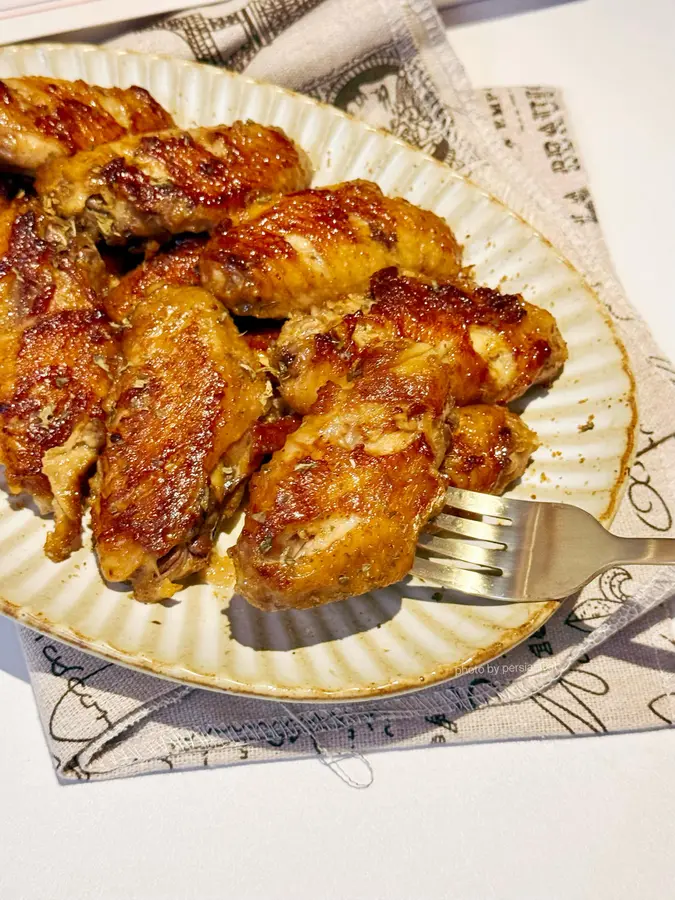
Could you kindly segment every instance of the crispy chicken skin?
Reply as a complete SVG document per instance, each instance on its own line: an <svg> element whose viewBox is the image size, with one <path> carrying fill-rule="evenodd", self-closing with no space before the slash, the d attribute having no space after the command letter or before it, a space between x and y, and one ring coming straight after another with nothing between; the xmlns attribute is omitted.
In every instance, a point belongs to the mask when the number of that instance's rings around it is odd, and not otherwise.
<svg viewBox="0 0 675 900"><path fill-rule="evenodd" d="M501 406L477 405L455 409L450 416L435 416L427 445L404 444L417 438L415 431L399 432L404 420L398 415L394 427L381 406L363 405L363 388L347 393L332 384L319 402L317 412L307 416L261 474L254 478L251 489L251 503L243 533L233 553L240 592L254 605L264 609L305 608L382 587L404 577L411 568L419 531L436 511L447 486L498 494L522 474L539 441L518 415ZM383 357L395 344L369 352L364 375L383 376ZM437 457L446 441L448 447L441 468L441 490L435 476ZM424 345L407 345L406 354L420 353L418 363L430 349ZM380 401L384 378L374 393Z"/></svg>
<svg viewBox="0 0 675 900"><path fill-rule="evenodd" d="M442 349L453 373L451 391L457 405L477 403L506 403L522 395L531 385L550 381L558 372L566 359L566 345L551 314L515 295L503 295L488 288L445 284L435 286L418 279L400 275L392 268L377 272L371 280L368 297L346 299L330 310L314 310L312 315L295 314L283 327L271 361L279 372L281 393L291 407L302 414L310 411L323 385L330 381L344 385L358 372L363 348L395 337L426 342Z"/></svg>
<svg viewBox="0 0 675 900"><path fill-rule="evenodd" d="M10 492L32 494L42 512L54 509L56 526L46 539L45 551L52 560L62 560L81 545L82 493L87 473L105 439L103 403L118 363L117 343L99 302L107 277L100 256L88 238L75 234L71 224L49 218L34 200L20 198L0 209L0 455Z"/></svg>
<svg viewBox="0 0 675 900"><path fill-rule="evenodd" d="M142 88L135 86L125 89L96 87L79 80L71 82L40 77L25 77L0 80L0 167L33 175L38 167L52 159L71 155L79 151L90 150L100 144L118 140L128 134L137 134L171 128L174 124L170 115Z"/></svg>
<svg viewBox="0 0 675 900"><path fill-rule="evenodd" d="M36 189L47 205L63 217L74 217L83 225L112 243L120 243L131 237L160 238L186 231L195 233L211 229L218 222L240 211L248 205L276 194L299 190L307 186L311 177L311 167L305 154L280 129L239 121L230 126L219 126L188 131L172 130L140 136L132 136L65 159L58 159L42 167L37 175Z"/></svg>
<svg viewBox="0 0 675 900"><path fill-rule="evenodd" d="M155 289L165 286L200 286L199 261L205 242L205 236L196 236L181 240L179 244L167 250L159 252L145 261L122 277L117 285L109 291L105 300L106 312L113 321L119 323L125 322L141 300Z"/></svg>
<svg viewBox="0 0 675 900"><path fill-rule="evenodd" d="M281 390L288 403L306 418L251 483L249 508L242 534L232 552L239 591L254 605L264 609L306 608L379 588L400 580L412 567L418 535L438 508L448 484L497 493L524 470L530 452L537 447L536 437L517 417L504 408L472 405L449 414L448 404L505 401L521 395L532 383L554 377L567 353L552 316L516 297L470 286L434 285L387 270L373 276L369 298L348 297L333 310L315 311L313 317L297 313L282 330L273 360L281 376Z"/></svg>
<svg viewBox="0 0 675 900"><path fill-rule="evenodd" d="M412 566L418 534L443 499L446 484L438 471L447 447L448 433L450 371L437 347L397 339L364 350L359 377L344 387L327 385L315 407L284 445L251 481L249 505L242 534L231 552L237 576L237 588L251 604L263 609L306 608L364 593L400 580Z"/></svg>
<svg viewBox="0 0 675 900"><path fill-rule="evenodd" d="M321 189L305 190L252 209L236 227L216 230L203 255L201 265L203 283L236 314L283 319L293 312L323 306L344 294L366 291L371 275L379 269L393 265L440 280L447 280L456 276L461 266L461 249L447 224L433 213L419 208L400 198L387 198L376 184L359 180Z"/></svg>
<svg viewBox="0 0 675 900"><path fill-rule="evenodd" d="M202 288L168 286L150 293L131 313L131 327L123 332L122 349L126 367L108 398L108 435L95 480L92 525L101 570L108 581L131 581L138 600L153 601L168 597L180 589L175 580L205 567L212 546L214 530L230 493L238 487L240 455L248 451L244 437L268 407L271 389L253 354L220 304Z"/></svg>
<svg viewBox="0 0 675 900"><path fill-rule="evenodd" d="M447 452L441 471L446 477L450 486L478 492L500 494L525 471L531 455L540 446L536 435L518 415L501 406L489 405L471 405L458 409Z"/></svg>

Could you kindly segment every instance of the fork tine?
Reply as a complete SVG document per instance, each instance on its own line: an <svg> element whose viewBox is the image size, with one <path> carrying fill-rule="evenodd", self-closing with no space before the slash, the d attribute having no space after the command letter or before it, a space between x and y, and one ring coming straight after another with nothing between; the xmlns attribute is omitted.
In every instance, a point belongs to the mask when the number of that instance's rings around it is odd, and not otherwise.
<svg viewBox="0 0 675 900"><path fill-rule="evenodd" d="M444 530L467 537L487 542L495 543L505 546L504 534L504 526L491 524L448 514L439 514L428 524L435 525Z"/></svg>
<svg viewBox="0 0 675 900"><path fill-rule="evenodd" d="M418 548L433 552L443 556L480 566L488 567L501 572L500 565L496 558L502 548L495 548L487 549L471 544L467 541L448 538L430 538L417 543Z"/></svg>
<svg viewBox="0 0 675 900"><path fill-rule="evenodd" d="M445 500L445 505L453 508L478 514L509 519L511 517L508 510L509 501L490 495L471 492L456 488L450 488L446 491Z"/></svg>
<svg viewBox="0 0 675 900"><path fill-rule="evenodd" d="M507 601L514 601L507 591L508 585L508 580L500 576L480 573L424 559L417 557L412 570L412 574L441 587L470 595L489 599Z"/></svg>

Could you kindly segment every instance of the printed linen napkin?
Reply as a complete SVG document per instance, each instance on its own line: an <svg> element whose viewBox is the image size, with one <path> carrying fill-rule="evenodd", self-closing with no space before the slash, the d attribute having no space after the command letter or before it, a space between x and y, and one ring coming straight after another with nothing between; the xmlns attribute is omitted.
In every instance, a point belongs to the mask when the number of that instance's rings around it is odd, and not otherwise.
<svg viewBox="0 0 675 900"><path fill-rule="evenodd" d="M616 567L591 584L523 645L447 685L400 698L341 706L291 705L216 694L176 685L106 663L24 629L22 636L40 713L59 777L64 780L117 777L161 770L322 753L329 761L363 750L467 741L600 733L671 726L675 715L675 643L667 601L675 584L675 573L666 569L625 569ZM232 0L161 20L150 29L116 38L114 46L200 60L300 90L388 129L474 179L537 227L581 270L600 295L628 349L639 387L640 421L637 455L629 475L628 489L613 527L619 534L663 536L672 534L675 503L675 373L656 347L646 327L624 297L610 266L578 150L574 143L560 92L547 86L473 90L449 45L431 0Z"/></svg>

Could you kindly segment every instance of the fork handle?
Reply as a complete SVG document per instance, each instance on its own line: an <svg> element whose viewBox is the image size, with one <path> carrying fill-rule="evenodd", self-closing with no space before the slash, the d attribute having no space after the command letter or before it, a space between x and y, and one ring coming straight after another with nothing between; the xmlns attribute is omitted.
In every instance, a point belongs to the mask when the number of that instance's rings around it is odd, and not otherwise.
<svg viewBox="0 0 675 900"><path fill-rule="evenodd" d="M624 538L614 536L616 541L616 554L613 564L675 564L675 539L663 538L659 539L643 538Z"/></svg>

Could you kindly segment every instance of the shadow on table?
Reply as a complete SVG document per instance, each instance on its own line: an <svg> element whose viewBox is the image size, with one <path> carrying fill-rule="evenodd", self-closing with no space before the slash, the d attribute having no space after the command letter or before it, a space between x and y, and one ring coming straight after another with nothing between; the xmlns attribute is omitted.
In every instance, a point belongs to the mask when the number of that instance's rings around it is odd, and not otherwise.
<svg viewBox="0 0 675 900"><path fill-rule="evenodd" d="M662 623L665 637L670 642L669 621L658 607L627 627L594 651L591 658L583 657L561 679L522 701L530 706L527 720L514 713L506 730L471 732L461 720L485 704L480 696L472 694L472 684L464 682L468 705L476 698L474 709L456 707L456 684L439 685L412 695L376 699L360 703L318 704L290 710L282 704L258 700L259 716L246 724L267 730L265 739L251 741L255 746L281 748L287 758L306 756L309 749L301 731L312 731L315 750L327 746L328 757L347 752L354 746L355 730L359 725L358 751L364 753L391 748L400 749L400 740L405 739L411 747L422 738L427 746L459 742L478 743L487 741L601 735L651 730L673 724L669 697L666 693L653 698L649 704L654 718L638 725L632 722L630 710L624 712L620 720L603 721L603 701L608 689L594 658L604 656L622 659L641 667L672 673L675 662L675 653L661 647L658 652L642 643L645 633ZM158 709L152 720L174 728L183 720L188 728L200 717L194 713L200 700L195 692L178 706ZM232 720L233 709L224 695L220 720L216 706L212 712L216 719L208 723L225 733L234 724L245 734L244 722ZM231 742L229 738L204 750L202 765L210 765L210 754ZM483 686L490 683L483 673L477 679ZM638 695L631 702L644 704L645 698ZM299 733L294 727L299 717L302 721Z"/></svg>
<svg viewBox="0 0 675 900"><path fill-rule="evenodd" d="M375 601L372 594L326 605L316 609L265 612L250 606L242 596L235 595L223 613L228 619L232 636L238 643L256 650L290 651L342 639L377 628L397 615L402 605L401 594L396 590L386 589L377 592Z"/></svg>
<svg viewBox="0 0 675 900"><path fill-rule="evenodd" d="M0 669L15 677L25 681L30 681L23 653L21 649L16 623L7 617L0 616Z"/></svg>
<svg viewBox="0 0 675 900"><path fill-rule="evenodd" d="M447 8L441 9L441 16L444 23L447 27L506 17L534 11L573 2L580 3L584 0L465 0Z"/></svg>
<svg viewBox="0 0 675 900"><path fill-rule="evenodd" d="M474 693L473 682L463 684L467 694L463 708L457 708L456 684L440 685L413 695L375 699L361 703L315 704L291 709L274 701L250 700L240 709L232 696L209 694L208 714L204 710L205 694L194 690L174 703L157 705L149 719L142 719L121 737L123 741L135 731L141 747L145 745L137 733L148 727L164 726L183 736L186 732L209 736L209 745L187 742L184 754L179 741L167 755L143 757L150 772L224 764L215 754L221 749L245 738L255 747L282 749L283 758L304 757L325 747L327 760L351 756L356 726L360 726L357 748L360 753L400 747L403 739L409 747L493 741L599 735L649 730L673 724L669 694L661 693L648 703L654 719L636 726L628 709L621 719L605 724L602 718L603 701L608 689L593 658L606 656L624 659L638 666L672 673L675 662L675 652L658 652L642 643L645 634L655 626L663 626L663 637L670 642L669 621L657 607L592 653L592 658L584 657L561 679L523 702L530 705L528 716L521 723L515 712L505 734L503 727L472 732L463 721L490 696L489 692ZM116 746L114 742L104 745L96 758L98 771L116 772L113 756L108 761L112 767L106 771L106 753ZM477 673L476 684L491 686L489 677ZM307 614L302 614L292 623L295 629ZM242 747L240 759L248 759L248 750ZM136 682L125 679L125 691ZM145 743L152 753L157 742ZM367 782L367 771L356 774ZM646 698L638 696L633 702L644 703ZM289 649L282 644L272 649ZM241 609L234 619L245 615ZM311 743L304 739L310 731Z"/></svg>
<svg viewBox="0 0 675 900"><path fill-rule="evenodd" d="M664 620L661 635L664 643L657 649L641 641L641 636L652 621L659 621L662 614L661 606L626 626L615 639L610 639L599 647L596 653L627 662L640 667L659 670L665 673L675 674L675 640L669 632L670 620Z"/></svg>

